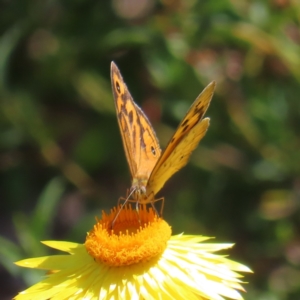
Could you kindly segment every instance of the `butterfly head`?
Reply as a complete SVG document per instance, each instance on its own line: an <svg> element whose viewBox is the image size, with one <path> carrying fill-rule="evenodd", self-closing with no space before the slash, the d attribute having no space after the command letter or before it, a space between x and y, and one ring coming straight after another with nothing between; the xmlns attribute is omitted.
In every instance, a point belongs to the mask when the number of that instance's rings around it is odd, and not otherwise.
<svg viewBox="0 0 300 300"><path fill-rule="evenodd" d="M147 179L142 179L134 178L130 189L130 194L132 194L134 200L140 203L143 202L147 202L147 191L146 187L147 183Z"/></svg>

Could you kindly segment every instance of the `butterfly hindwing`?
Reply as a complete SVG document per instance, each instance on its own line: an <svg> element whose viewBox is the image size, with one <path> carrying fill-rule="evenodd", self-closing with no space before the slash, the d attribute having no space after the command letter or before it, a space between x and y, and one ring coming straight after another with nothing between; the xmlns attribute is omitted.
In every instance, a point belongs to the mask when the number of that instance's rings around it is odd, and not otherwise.
<svg viewBox="0 0 300 300"><path fill-rule="evenodd" d="M205 118L194 126L184 137L180 142L173 150L160 167L150 178L148 182L147 191L148 195L153 194L155 195L163 186L168 179L175 173L179 170L186 165L192 152L198 145L200 141L205 135L209 125L209 118Z"/></svg>
<svg viewBox="0 0 300 300"><path fill-rule="evenodd" d="M209 105L215 88L215 82L213 82L208 85L196 99L179 125L173 136L155 166L150 176L147 187L147 194L156 194L170 177L187 163L191 154L205 134L209 125L209 120L208 118L201 120Z"/></svg>

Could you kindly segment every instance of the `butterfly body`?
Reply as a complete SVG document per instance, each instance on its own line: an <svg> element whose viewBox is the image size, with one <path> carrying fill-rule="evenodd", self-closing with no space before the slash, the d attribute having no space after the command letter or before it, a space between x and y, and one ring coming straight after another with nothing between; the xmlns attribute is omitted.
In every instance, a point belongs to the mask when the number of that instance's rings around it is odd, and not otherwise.
<svg viewBox="0 0 300 300"><path fill-rule="evenodd" d="M169 178L186 164L191 154L205 134L209 125L209 118L203 118L212 97L215 86L214 82L210 83L196 99L179 125L173 136L170 140L164 152L162 152L154 130L144 113L134 101L117 67L112 61L111 66L111 79L118 121L126 156L132 177L132 181L127 200L139 204L144 204L156 202L155 196Z"/></svg>

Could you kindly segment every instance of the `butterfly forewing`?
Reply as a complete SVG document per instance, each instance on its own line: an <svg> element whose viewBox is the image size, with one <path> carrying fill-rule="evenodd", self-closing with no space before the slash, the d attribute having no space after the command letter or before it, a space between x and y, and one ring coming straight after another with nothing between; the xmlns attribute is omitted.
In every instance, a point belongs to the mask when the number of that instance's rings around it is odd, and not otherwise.
<svg viewBox="0 0 300 300"><path fill-rule="evenodd" d="M211 82L196 99L183 119L168 144L165 150L157 162L149 178L147 189L147 194L155 194L161 189L164 184L172 175L186 164L192 152L197 146L200 141L205 134L209 125L209 119L205 119L201 121L210 103L215 87L215 82ZM179 159L178 153L182 153L183 158Z"/></svg>
<svg viewBox="0 0 300 300"><path fill-rule="evenodd" d="M157 137L149 121L141 109L135 103L116 65L112 61L111 66L111 77L112 87L117 113L117 117L128 164L131 172L132 178L148 178L156 163L161 153L161 151Z"/></svg>

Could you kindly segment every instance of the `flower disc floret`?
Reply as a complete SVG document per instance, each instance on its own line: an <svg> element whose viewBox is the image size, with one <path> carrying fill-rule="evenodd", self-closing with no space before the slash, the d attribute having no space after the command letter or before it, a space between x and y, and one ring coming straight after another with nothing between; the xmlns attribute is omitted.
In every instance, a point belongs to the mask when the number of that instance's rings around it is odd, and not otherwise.
<svg viewBox="0 0 300 300"><path fill-rule="evenodd" d="M163 253L171 236L171 228L165 221L158 217L151 209L148 212L144 206L138 212L131 209L131 207L124 207L115 221L111 229L112 223L118 211L115 207L108 216L103 212L102 220L97 220L97 223L92 230L88 233L85 244L87 251L97 262L116 267L126 266L142 262L146 262L153 258L157 257Z"/></svg>

